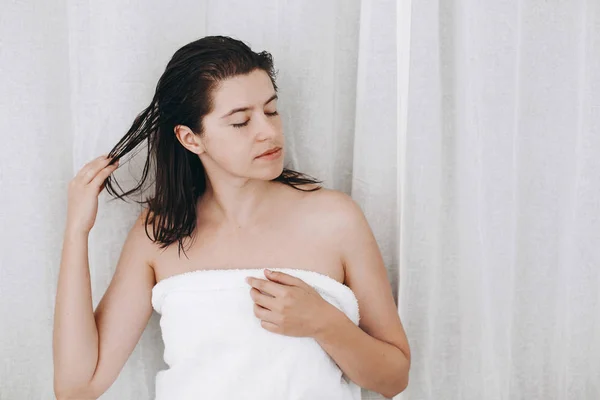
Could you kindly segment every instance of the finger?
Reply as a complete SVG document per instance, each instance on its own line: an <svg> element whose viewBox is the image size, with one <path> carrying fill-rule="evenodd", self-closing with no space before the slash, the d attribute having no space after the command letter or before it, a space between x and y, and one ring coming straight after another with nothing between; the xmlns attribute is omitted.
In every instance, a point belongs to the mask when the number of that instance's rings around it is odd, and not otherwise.
<svg viewBox="0 0 600 400"><path fill-rule="evenodd" d="M271 311L274 309L276 302L275 298L268 295L261 293L257 288L250 288L250 295L255 304L256 304Z"/></svg>
<svg viewBox="0 0 600 400"><path fill-rule="evenodd" d="M261 321L261 326L265 329L271 332L276 333L282 334L282 332L281 328L277 324L267 321Z"/></svg>
<svg viewBox="0 0 600 400"><path fill-rule="evenodd" d="M254 315L258 318L262 320L273 322L271 319L271 311L257 304L254 304L253 309Z"/></svg>
<svg viewBox="0 0 600 400"><path fill-rule="evenodd" d="M79 174L78 173L78 178L82 183L87 184L91 182L94 177L98 174L98 172L104 168L110 163L111 159L103 156L96 159L87 165L83 167Z"/></svg>
<svg viewBox="0 0 600 400"><path fill-rule="evenodd" d="M267 293L275 297L283 294L284 288L278 283L263 279L250 277L246 280L251 286L265 293Z"/></svg>
<svg viewBox="0 0 600 400"><path fill-rule="evenodd" d="M107 166L98 172L96 176L93 179L90 184L101 189L102 189L106 179L112 173L118 168L118 161L113 164L108 166Z"/></svg>
<svg viewBox="0 0 600 400"><path fill-rule="evenodd" d="M271 281L290 286L296 286L303 287L307 284L301 279L283 272L277 271L269 271L265 269L264 273L265 277Z"/></svg>
<svg viewBox="0 0 600 400"><path fill-rule="evenodd" d="M76 175L77 178L81 178L95 162L106 159L107 154L104 154L86 163L81 167Z"/></svg>

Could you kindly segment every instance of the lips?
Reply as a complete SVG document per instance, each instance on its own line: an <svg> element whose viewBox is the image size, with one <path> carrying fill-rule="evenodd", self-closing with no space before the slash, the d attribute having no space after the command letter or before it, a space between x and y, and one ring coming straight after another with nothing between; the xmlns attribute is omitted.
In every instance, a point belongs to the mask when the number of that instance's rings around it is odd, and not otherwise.
<svg viewBox="0 0 600 400"><path fill-rule="evenodd" d="M256 157L258 158L260 157L269 155L274 153L281 149L281 147L274 147L264 152L258 156Z"/></svg>

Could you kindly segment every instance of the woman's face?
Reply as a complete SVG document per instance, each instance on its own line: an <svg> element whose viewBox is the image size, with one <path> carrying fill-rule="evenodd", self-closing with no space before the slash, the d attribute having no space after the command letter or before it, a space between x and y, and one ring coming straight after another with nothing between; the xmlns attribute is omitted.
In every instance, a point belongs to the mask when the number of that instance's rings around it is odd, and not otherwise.
<svg viewBox="0 0 600 400"><path fill-rule="evenodd" d="M276 93L269 77L263 70L255 70L247 75L239 75L222 82L212 93L214 110L203 118L204 134L200 139L201 145L200 158L210 177L224 173L238 177L268 180L276 178L283 171L284 145L281 117L278 113ZM269 156L259 157L262 153L280 147L278 152Z"/></svg>

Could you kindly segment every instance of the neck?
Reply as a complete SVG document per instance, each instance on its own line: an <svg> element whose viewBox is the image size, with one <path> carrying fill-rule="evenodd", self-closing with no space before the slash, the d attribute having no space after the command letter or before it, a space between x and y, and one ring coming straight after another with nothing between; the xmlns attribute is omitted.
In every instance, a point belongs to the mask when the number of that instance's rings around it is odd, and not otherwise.
<svg viewBox="0 0 600 400"><path fill-rule="evenodd" d="M205 193L201 196L200 205L202 208L202 214L220 225L234 229L239 229L254 225L261 220L262 216L266 215L269 209L269 198L272 193L275 186L273 182L267 181L243 178L225 180L221 179L216 182L212 182L207 178L207 185Z"/></svg>

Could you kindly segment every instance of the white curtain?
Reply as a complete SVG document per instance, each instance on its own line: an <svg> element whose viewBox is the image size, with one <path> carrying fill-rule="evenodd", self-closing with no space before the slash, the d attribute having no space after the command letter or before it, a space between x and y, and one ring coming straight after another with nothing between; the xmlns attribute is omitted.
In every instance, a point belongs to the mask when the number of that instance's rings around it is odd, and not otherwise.
<svg viewBox="0 0 600 400"><path fill-rule="evenodd" d="M279 74L280 100L291 166L324 180L326 186L351 193L364 208L383 250L395 294L398 274L396 207L397 111L396 72L396 5L394 0L279 1L251 2L239 0L185 1L175 2L58 0L51 2L2 2L0 13L0 131L3 139L0 148L0 318L0 400L52 399L52 336L53 310L67 204L67 183L84 163L109 150L128 129L136 115L149 104L158 79L175 50L189 42L206 35L221 34L244 40L256 51L272 51ZM137 204L112 201L103 193L99 213L88 245L94 305L100 300L112 276L125 236L137 213ZM155 372L164 367L158 317L155 313L121 375L101 399L153 399ZM143 153L116 173L125 186L132 184L144 160ZM380 399L378 395L365 391L363 399Z"/></svg>
<svg viewBox="0 0 600 400"><path fill-rule="evenodd" d="M410 62L408 92L399 96L407 99L407 129L403 136L401 182L400 311L411 343L413 359L410 384L400 399L600 400L600 3L596 0L523 0L519 1L439 0L413 0L410 22Z"/></svg>
<svg viewBox="0 0 600 400"><path fill-rule="evenodd" d="M534 399L593 400L600 398L600 161L600 5L597 0L531 0L483 2L474 0L366 0L249 2L226 0L176 2L101 2L60 0L52 2L2 2L0 17L0 279L0 400L52 398L51 336L54 299L66 209L66 184L86 161L109 150L150 100L157 80L175 49L203 35L224 34L245 40L254 50L270 50L275 58L291 166L325 180L326 185L352 194L363 208L380 244L411 346L413 360L409 388L397 398L408 400ZM103 195L97 222L90 236L90 264L95 305L109 284L124 239L137 211L136 205L110 201ZM164 367L158 319L155 314L119 377L102 399L149 399L153 397L155 372ZM144 156L118 171L120 182L132 183ZM382 398L365 390L363 399Z"/></svg>

